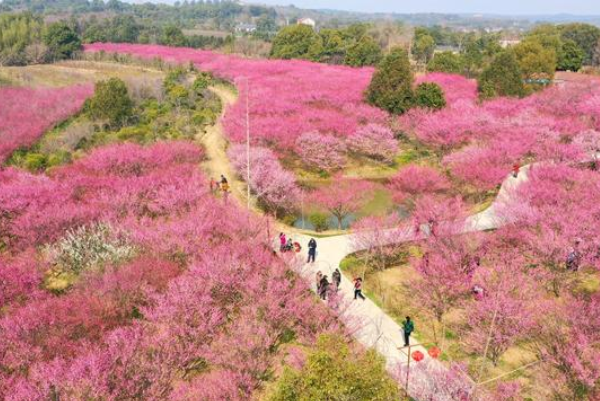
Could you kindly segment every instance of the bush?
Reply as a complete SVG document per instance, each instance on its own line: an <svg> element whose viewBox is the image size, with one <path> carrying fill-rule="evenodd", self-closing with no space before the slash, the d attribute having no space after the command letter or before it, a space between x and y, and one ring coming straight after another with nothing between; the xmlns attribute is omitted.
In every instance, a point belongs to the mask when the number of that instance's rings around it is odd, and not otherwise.
<svg viewBox="0 0 600 401"><path fill-rule="evenodd" d="M314 226L315 230L315 231L320 232L327 230L329 228L328 223L328 215L324 213L318 212L314 212L309 215L308 219L310 223Z"/></svg>
<svg viewBox="0 0 600 401"><path fill-rule="evenodd" d="M70 152L66 150L59 150L49 155L48 160L48 167L52 167L65 164L70 163L72 159L72 156Z"/></svg>
<svg viewBox="0 0 600 401"><path fill-rule="evenodd" d="M415 105L418 107L433 109L438 110L443 108L446 106L446 102L443 90L438 84L431 82L425 82L418 85L415 91Z"/></svg>
<svg viewBox="0 0 600 401"><path fill-rule="evenodd" d="M275 385L274 391L265 398L269 401L286 401L290 400L303 401L338 400L366 400L395 401L399 399L398 385L392 378L387 375L383 358L374 350L370 349L365 352L356 352L352 351L341 336L329 335L321 335L318 340L316 349L310 351L304 365L299 370L286 365L282 375Z"/></svg>
<svg viewBox="0 0 600 401"><path fill-rule="evenodd" d="M48 161L47 157L43 154L37 153L30 153L25 156L24 164L26 169L33 172L41 171L45 169L48 165Z"/></svg>

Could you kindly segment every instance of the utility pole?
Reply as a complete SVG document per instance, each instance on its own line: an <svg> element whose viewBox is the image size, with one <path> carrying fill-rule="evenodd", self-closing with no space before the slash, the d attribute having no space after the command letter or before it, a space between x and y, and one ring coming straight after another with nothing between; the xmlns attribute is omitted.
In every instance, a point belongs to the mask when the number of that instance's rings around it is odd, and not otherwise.
<svg viewBox="0 0 600 401"><path fill-rule="evenodd" d="M250 179L251 175L250 170L250 128L249 105L249 90L250 90L248 77L246 77L246 84L247 82L246 89L246 141L247 171L247 175L246 179L247 183L247 205L248 211L250 208Z"/></svg>

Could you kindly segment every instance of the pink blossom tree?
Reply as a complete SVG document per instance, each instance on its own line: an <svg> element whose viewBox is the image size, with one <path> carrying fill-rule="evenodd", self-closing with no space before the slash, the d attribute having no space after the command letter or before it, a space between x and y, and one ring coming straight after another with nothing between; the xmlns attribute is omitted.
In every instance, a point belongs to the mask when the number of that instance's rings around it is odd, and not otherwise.
<svg viewBox="0 0 600 401"><path fill-rule="evenodd" d="M336 218L338 223L338 229L342 229L343 220L348 216L359 211L373 196L371 183L361 180L343 178L339 175L333 178L334 184L329 186L323 187L314 192L311 196L311 200L318 206L326 210Z"/></svg>
<svg viewBox="0 0 600 401"><path fill-rule="evenodd" d="M398 143L394 136L393 132L388 128L384 126L376 124L369 124L359 128L356 132L350 135L347 139L348 148L353 152L371 157L375 159L380 160L386 163L392 163L398 151Z"/></svg>
<svg viewBox="0 0 600 401"><path fill-rule="evenodd" d="M389 180L388 187L392 192L396 200L400 201L404 199L407 195L412 196L416 196L428 194L442 193L450 188L450 184L446 177L434 168L425 166L409 165L401 170Z"/></svg>
<svg viewBox="0 0 600 401"><path fill-rule="evenodd" d="M299 189L295 181L294 174L285 170L272 151L266 148L258 147L253 147L250 151L250 186L255 195L268 207L276 212L279 210L288 211L293 210L297 207L297 203L299 196ZM234 167L240 176L246 179L247 175L247 158L245 145L232 145L228 152Z"/></svg>
<svg viewBox="0 0 600 401"><path fill-rule="evenodd" d="M484 267L478 270L473 280L477 285L483 289L482 297L472 299L467 305L469 329L467 335L466 341L469 347L484 359L488 358L495 366L506 350L518 341L528 335L535 326L536 320L539 316L541 298L536 281L524 271L524 260L514 252L503 251L502 255L489 255L483 263Z"/></svg>
<svg viewBox="0 0 600 401"><path fill-rule="evenodd" d="M296 141L296 151L306 165L328 172L342 168L344 166L346 158L346 146L341 140L331 135L314 132L308 132L301 135Z"/></svg>

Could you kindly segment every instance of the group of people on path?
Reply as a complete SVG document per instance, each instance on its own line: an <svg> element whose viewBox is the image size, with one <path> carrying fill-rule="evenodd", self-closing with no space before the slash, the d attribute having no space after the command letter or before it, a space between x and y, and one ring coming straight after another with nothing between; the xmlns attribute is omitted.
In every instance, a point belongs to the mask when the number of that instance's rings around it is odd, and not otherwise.
<svg viewBox="0 0 600 401"><path fill-rule="evenodd" d="M220 181L215 180L217 179L211 178L210 183L210 190L213 195L216 195L218 191L221 191L225 200L227 200L228 196L231 191L230 192L230 187L228 181L225 176L221 173L220 180Z"/></svg>
<svg viewBox="0 0 600 401"><path fill-rule="evenodd" d="M330 283L328 276L320 271L317 272L315 278L316 291L320 299L324 300L328 299L332 291L338 292L342 279L342 275L338 267L332 274ZM402 328L404 343L404 347L408 347L410 343L410 337L415 329L414 323L408 315L402 323ZM282 231L279 235L280 252L298 251L295 246L295 244L291 237L287 237ZM361 299L365 302L366 298L362 293L363 280L360 276L353 279L354 296L354 300ZM307 263L314 263L316 259L317 249L317 242L314 238L310 238L308 245L308 256Z"/></svg>
<svg viewBox="0 0 600 401"><path fill-rule="evenodd" d="M329 293L333 290L337 292L341 283L341 272L337 268L332 275L332 282L330 283L327 275L323 275L321 271L316 272L316 283L317 293L322 300L327 300ZM333 285L333 288L330 286Z"/></svg>
<svg viewBox="0 0 600 401"><path fill-rule="evenodd" d="M293 241L293 240L291 236L287 237L282 231L279 235L279 249L281 253L290 252L294 251L295 252L300 252L301 248L301 245L297 242Z"/></svg>

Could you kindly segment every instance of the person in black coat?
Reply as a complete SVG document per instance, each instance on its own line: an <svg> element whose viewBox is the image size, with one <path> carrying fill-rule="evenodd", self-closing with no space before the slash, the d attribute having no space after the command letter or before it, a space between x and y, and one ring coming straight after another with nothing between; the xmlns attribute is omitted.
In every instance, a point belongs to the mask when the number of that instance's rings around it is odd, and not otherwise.
<svg viewBox="0 0 600 401"><path fill-rule="evenodd" d="M319 287L319 295L322 300L326 300L327 299L327 295L329 288L329 284L330 284L327 278L327 275L324 275L321 279Z"/></svg>
<svg viewBox="0 0 600 401"><path fill-rule="evenodd" d="M314 263L316 257L316 253L317 245L316 240L313 238L309 241L308 246L308 259L307 263Z"/></svg>

